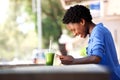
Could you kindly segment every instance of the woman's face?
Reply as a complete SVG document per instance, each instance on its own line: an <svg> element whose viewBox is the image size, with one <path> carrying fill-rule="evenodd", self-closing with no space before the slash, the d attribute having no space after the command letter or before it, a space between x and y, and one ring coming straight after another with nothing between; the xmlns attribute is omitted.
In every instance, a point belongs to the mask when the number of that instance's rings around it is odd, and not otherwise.
<svg viewBox="0 0 120 80"><path fill-rule="evenodd" d="M75 36L80 36L81 38L85 38L87 36L88 32L87 25L86 27L84 22L80 22L78 23L71 23L67 24L67 29L71 31L74 35Z"/></svg>

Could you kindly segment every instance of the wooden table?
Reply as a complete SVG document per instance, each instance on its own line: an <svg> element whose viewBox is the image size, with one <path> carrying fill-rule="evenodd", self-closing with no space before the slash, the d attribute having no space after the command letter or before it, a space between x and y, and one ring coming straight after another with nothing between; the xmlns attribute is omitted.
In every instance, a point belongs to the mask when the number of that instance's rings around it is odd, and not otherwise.
<svg viewBox="0 0 120 80"><path fill-rule="evenodd" d="M109 72L107 68L106 67L94 64L85 64L83 65L69 65L57 66L53 66L37 65L25 65L21 66L19 65L13 66L15 65L9 66L1 66L0 69L0 80L109 80Z"/></svg>

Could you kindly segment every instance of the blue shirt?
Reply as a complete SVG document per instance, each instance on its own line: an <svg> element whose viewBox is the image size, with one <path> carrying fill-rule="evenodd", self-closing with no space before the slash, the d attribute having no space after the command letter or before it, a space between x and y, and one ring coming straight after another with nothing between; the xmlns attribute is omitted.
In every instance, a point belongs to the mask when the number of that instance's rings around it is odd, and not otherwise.
<svg viewBox="0 0 120 80"><path fill-rule="evenodd" d="M114 80L120 80L120 67L117 57L117 54L113 39L110 31L105 27L104 27L102 23L100 23L96 25L93 29L91 34L90 35L89 41L88 43L87 52L88 56L93 56L91 55L98 56L101 58L101 62L100 60L99 64L107 66L112 72L112 77L111 75L112 80L113 80L114 77ZM116 77L119 78L119 79L115 79Z"/></svg>

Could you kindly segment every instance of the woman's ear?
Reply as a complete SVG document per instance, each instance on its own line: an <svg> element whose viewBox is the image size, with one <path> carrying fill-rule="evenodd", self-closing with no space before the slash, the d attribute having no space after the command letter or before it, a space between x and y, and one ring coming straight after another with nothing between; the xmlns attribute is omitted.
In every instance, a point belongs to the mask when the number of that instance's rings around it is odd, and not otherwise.
<svg viewBox="0 0 120 80"><path fill-rule="evenodd" d="M83 19L81 19L80 23L82 26L85 25L85 20Z"/></svg>

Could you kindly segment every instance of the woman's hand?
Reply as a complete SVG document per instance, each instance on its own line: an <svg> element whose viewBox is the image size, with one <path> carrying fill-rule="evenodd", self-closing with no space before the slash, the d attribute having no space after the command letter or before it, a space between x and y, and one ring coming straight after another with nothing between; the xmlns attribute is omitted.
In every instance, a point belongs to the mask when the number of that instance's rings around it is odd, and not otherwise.
<svg viewBox="0 0 120 80"><path fill-rule="evenodd" d="M66 56L59 55L59 57L61 61L62 64L67 64L65 65L73 64L74 58L71 56L70 55Z"/></svg>

